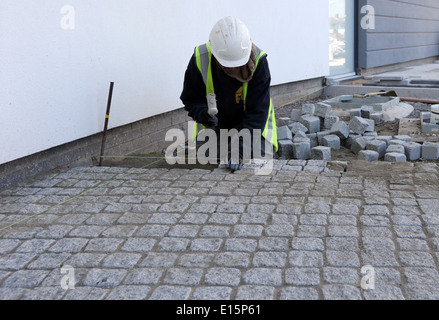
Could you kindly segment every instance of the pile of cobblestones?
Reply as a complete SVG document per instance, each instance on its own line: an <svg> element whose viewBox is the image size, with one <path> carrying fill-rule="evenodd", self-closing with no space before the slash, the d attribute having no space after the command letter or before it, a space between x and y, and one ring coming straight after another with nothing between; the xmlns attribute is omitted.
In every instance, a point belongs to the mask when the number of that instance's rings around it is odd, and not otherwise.
<svg viewBox="0 0 439 320"><path fill-rule="evenodd" d="M278 119L278 140L279 148L278 155L280 159L294 159L331 161L331 151L345 147L355 154L359 160L372 161L384 160L390 162L399 162L423 160L439 160L439 143L430 142L418 143L413 141L409 135L379 136L374 126L383 123L383 113L375 112L372 106L366 106L349 110L349 122L341 121L339 117L331 113L331 106L322 102L315 103L304 103L300 109L292 109L290 117L283 117Z"/></svg>

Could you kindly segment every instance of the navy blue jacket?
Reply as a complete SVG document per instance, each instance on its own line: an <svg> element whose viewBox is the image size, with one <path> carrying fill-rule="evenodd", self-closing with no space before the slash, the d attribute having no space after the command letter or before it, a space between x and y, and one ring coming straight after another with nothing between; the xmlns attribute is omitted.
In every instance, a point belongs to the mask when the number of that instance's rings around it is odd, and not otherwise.
<svg viewBox="0 0 439 320"><path fill-rule="evenodd" d="M248 87L245 112L242 97L242 82L239 81L227 75L217 64L212 54L211 68L214 88L217 100L219 127L221 129L230 129L235 128L239 130L246 128L250 130L255 129L259 129L264 130L267 121L270 103L270 88L271 76L266 56L261 57L257 67L252 78L248 83ZM202 123L202 118L203 110L207 110L206 89L202 76L196 64L195 53L191 58L185 73L183 90L180 97L189 116L198 123Z"/></svg>

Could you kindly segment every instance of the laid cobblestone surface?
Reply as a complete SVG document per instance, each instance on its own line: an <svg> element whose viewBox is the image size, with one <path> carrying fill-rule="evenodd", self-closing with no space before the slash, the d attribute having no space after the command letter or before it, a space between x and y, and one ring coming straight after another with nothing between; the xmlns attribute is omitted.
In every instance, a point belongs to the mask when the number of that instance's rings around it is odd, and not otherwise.
<svg viewBox="0 0 439 320"><path fill-rule="evenodd" d="M293 160L278 160L268 175L255 175L252 165L234 173L221 169L132 169L112 167L77 168L57 170L0 191L0 300L20 299L148 299L291 300L300 299L333 300L337 299L398 300L439 299L439 167L433 163L353 163ZM372 266L375 288L365 288L363 282L370 274L364 274L364 266Z"/></svg>

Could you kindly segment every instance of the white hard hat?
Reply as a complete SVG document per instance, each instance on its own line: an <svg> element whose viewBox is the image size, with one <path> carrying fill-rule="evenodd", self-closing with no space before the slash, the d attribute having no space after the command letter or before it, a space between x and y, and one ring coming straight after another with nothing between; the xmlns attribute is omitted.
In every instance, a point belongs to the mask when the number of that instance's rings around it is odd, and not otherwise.
<svg viewBox="0 0 439 320"><path fill-rule="evenodd" d="M210 34L210 39L209 37L211 51L214 56L222 66L231 68L234 67L239 67L245 65L249 60L252 47L252 41L248 30L244 23L238 19L233 17L227 17L218 21L213 28Z"/></svg>

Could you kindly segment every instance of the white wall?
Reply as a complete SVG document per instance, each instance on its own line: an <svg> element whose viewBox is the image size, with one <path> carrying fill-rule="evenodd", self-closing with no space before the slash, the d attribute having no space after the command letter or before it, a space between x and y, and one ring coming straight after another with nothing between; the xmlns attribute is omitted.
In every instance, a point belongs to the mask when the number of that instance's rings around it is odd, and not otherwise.
<svg viewBox="0 0 439 320"><path fill-rule="evenodd" d="M329 70L328 63L328 2L324 0L294 1L288 0L274 0L270 2L259 0L232 1L174 0L0 0L0 164L94 134L102 131L110 81L115 83L109 127L115 127L182 107L180 96L185 69L195 46L207 42L211 28L218 19L228 15L235 15L246 23L256 44L267 52L272 74L272 85L327 75ZM66 5L70 5L75 9L74 30L65 30L60 26L67 13L60 10Z"/></svg>

